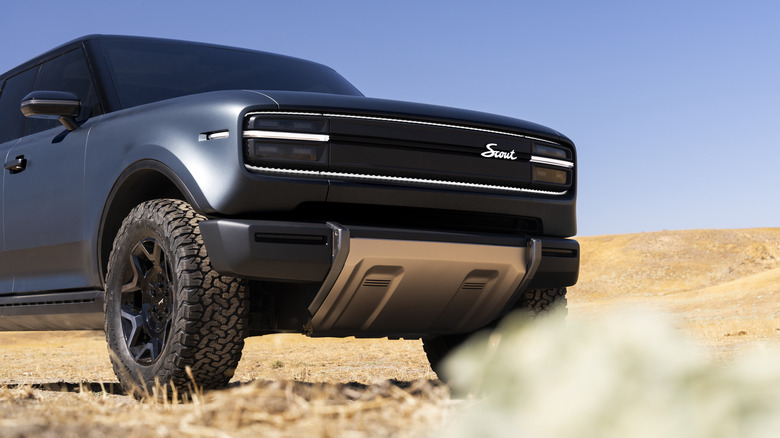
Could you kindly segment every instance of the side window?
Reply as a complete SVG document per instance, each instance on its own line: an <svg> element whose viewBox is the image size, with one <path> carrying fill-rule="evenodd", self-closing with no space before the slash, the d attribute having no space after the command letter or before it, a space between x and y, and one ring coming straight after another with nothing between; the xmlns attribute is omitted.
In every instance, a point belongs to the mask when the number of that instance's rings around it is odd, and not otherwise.
<svg viewBox="0 0 780 438"><path fill-rule="evenodd" d="M100 108L91 76L85 57L81 49L74 49L42 64L34 90L66 91L73 93L82 100L82 110L77 120L81 121L102 113ZM27 133L29 134L60 126L60 122L56 120L28 118L29 129Z"/></svg>
<svg viewBox="0 0 780 438"><path fill-rule="evenodd" d="M21 137L25 134L25 126L26 120L21 112L20 107L21 100L33 89L35 82L37 71L40 68L36 66L7 79L0 96L0 143Z"/></svg>

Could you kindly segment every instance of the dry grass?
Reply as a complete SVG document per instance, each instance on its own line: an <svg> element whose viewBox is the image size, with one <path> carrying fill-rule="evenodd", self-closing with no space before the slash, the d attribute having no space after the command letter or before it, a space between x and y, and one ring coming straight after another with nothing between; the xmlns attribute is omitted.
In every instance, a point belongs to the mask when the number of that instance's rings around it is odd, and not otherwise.
<svg viewBox="0 0 780 438"><path fill-rule="evenodd" d="M420 381L404 387L388 382L369 386L340 384L307 384L293 381L263 382L256 381L226 390L212 392L195 397L194 401L184 404L170 402L137 402L125 396L119 396L87 390L60 393L42 390L26 385L13 388L0 388L0 404L2 411L0 422L0 436L80 437L113 435L133 437L170 436L238 437L243 436L285 437L312 436L336 437L355 436L422 436L441 424L449 395L443 386Z"/></svg>
<svg viewBox="0 0 780 438"><path fill-rule="evenodd" d="M402 341L349 339L311 339L298 335L277 335L248 339L243 358L229 389L197 395L190 403L151 400L139 402L122 393L112 372L102 332L0 333L0 436L103 436L117 434L134 437L163 436L266 436L295 437L306 435L329 437L356 436L425 436L441 426L454 402L428 366L419 341Z"/></svg>
<svg viewBox="0 0 780 438"><path fill-rule="evenodd" d="M85 332L55 333L0 333L0 436L302 436L428 436L459 412L454 406L459 405L437 381L428 366L419 341L339 339L310 339L296 335L277 335L249 339L231 388L200 395L194 402L186 404L138 402L101 383L117 382L110 368L103 333ZM569 292L570 320L584 322L601 319L605 314L621 312L626 303L653 308L673 317L679 330L696 339L716 361L730 361L747 348L768 348L780 339L780 229L664 232L581 238L582 258L580 283Z"/></svg>

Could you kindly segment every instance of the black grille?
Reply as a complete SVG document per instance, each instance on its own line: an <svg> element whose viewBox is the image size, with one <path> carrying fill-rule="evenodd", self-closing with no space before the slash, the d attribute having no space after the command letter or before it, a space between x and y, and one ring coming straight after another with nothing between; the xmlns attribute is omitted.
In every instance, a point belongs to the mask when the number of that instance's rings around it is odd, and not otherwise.
<svg viewBox="0 0 780 438"><path fill-rule="evenodd" d="M534 181L533 168L540 165L530 163L535 143L544 142L565 150L568 157L574 154L565 146L528 136L484 129L436 123L340 115L312 116L327 121L329 140L318 145L318 150L312 152L310 161L253 157L251 151L262 139L246 139L245 161L257 171L279 172L303 170L299 175L339 180L358 180L386 184L451 186L462 190L532 192L566 193L573 180L572 169L551 166L564 174L564 184ZM254 114L246 127L252 130L251 124L263 117ZM272 140L277 144L296 144L294 140ZM305 117L289 115L298 119Z"/></svg>

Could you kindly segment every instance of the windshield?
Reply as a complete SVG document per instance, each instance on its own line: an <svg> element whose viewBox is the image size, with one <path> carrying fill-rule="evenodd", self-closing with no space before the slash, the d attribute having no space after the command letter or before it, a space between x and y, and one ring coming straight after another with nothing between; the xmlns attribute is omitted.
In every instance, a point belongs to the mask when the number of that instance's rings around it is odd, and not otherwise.
<svg viewBox="0 0 780 438"><path fill-rule="evenodd" d="M181 96L211 91L240 89L301 91L348 95L362 95L359 91L345 79L329 67L309 61L268 53L199 45L181 42L131 40L101 41L101 43L120 102L124 108Z"/></svg>

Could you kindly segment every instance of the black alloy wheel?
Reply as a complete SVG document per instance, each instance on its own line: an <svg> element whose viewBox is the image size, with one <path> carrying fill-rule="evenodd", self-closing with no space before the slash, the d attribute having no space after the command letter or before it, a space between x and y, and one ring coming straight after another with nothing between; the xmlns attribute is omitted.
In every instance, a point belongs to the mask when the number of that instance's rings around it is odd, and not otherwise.
<svg viewBox="0 0 780 438"><path fill-rule="evenodd" d="M138 364L148 365L156 361L160 356L170 334L172 322L174 301L172 291L173 280L168 259L159 242L150 238L138 243L127 258L124 277L128 280L122 285L121 312L122 329L128 350Z"/></svg>

